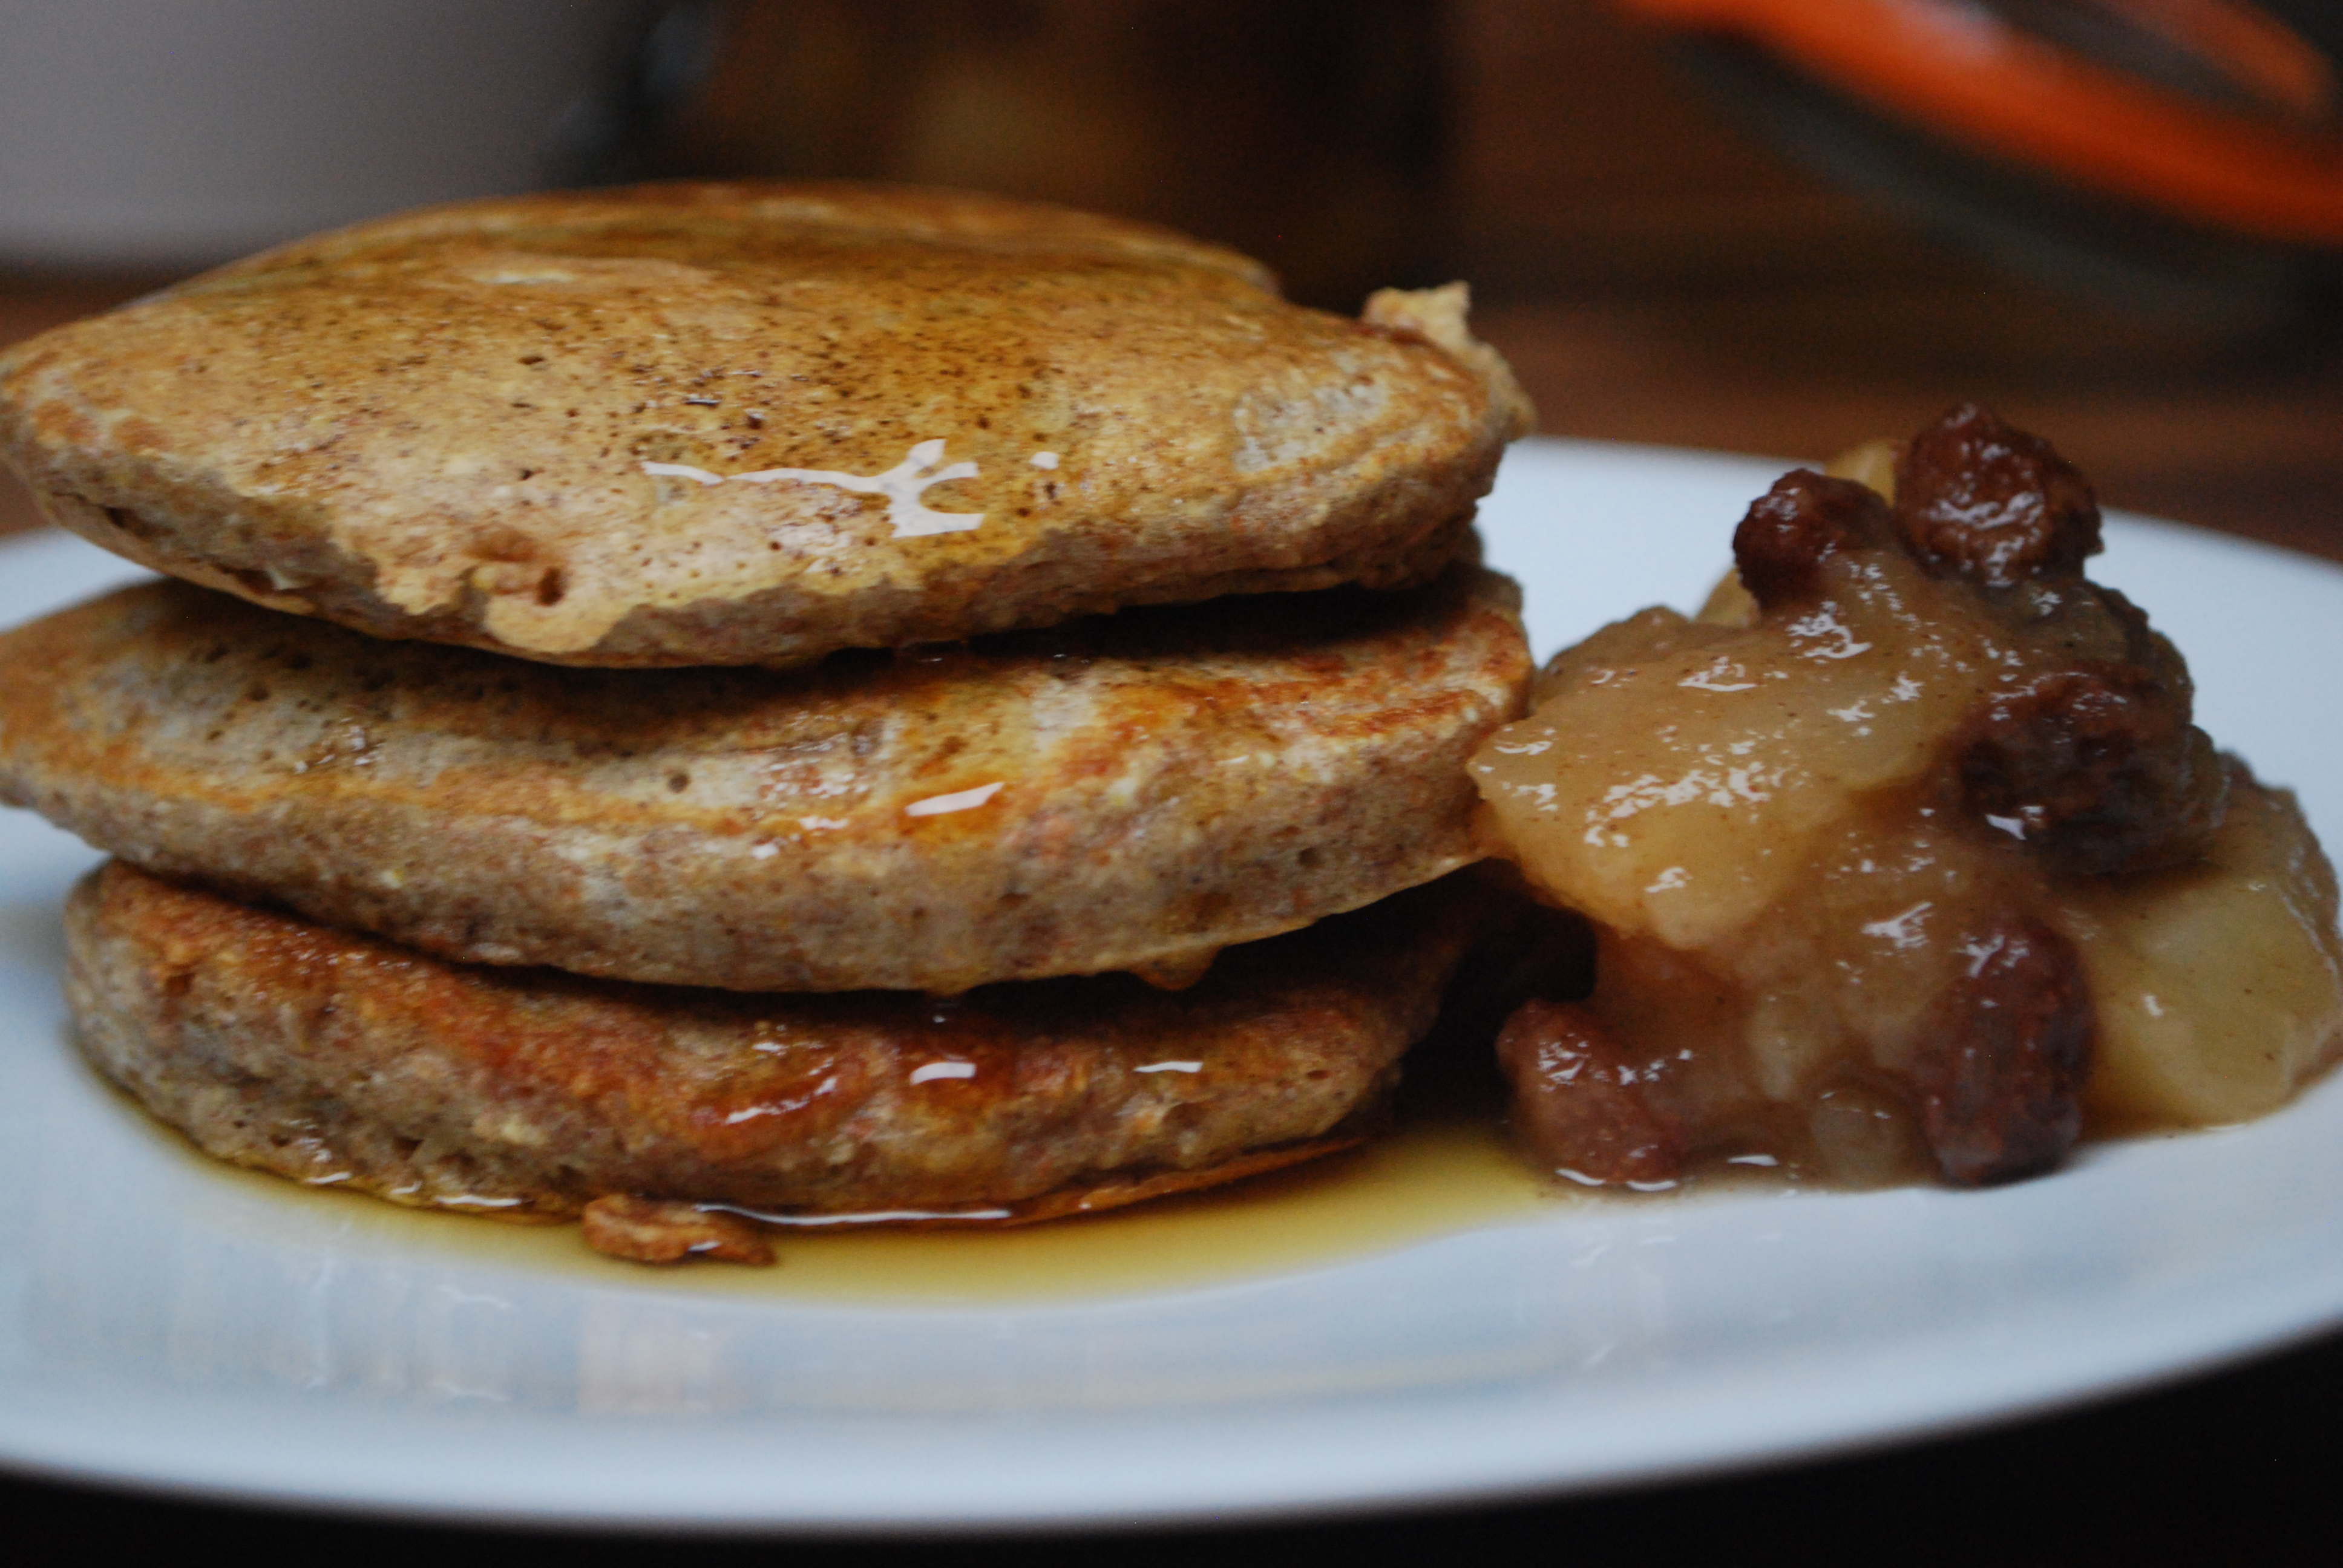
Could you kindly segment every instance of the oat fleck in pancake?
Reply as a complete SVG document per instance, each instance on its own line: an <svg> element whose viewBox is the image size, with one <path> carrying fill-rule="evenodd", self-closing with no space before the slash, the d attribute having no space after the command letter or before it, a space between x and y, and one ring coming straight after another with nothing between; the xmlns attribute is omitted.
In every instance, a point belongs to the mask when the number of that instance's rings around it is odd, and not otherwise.
<svg viewBox="0 0 2343 1568"><path fill-rule="evenodd" d="M1501 362L1464 329L1463 288L1378 296L1363 322L1292 306L1246 258L1146 226L971 195L843 186L694 185L542 196L434 208L286 246L0 356L0 447L59 522L155 568L383 637L435 638L558 663L621 666L792 663L842 647L891 647L1228 593L1422 581L1454 554L1506 441L1527 427L1529 409Z"/></svg>
<svg viewBox="0 0 2343 1568"><path fill-rule="evenodd" d="M948 1003L906 995L768 996L628 986L556 973L453 965L153 878L115 861L85 879L68 905L69 990L86 1054L156 1113L214 1155L312 1182L345 1184L403 1202L521 1217L565 1217L609 1194L652 1200L648 1215L605 1202L598 1237L630 1256L649 1256L675 1222L659 1202L723 1202L764 1212L905 1215L990 1222L1042 1219L1213 1183L1337 1148L1371 1130L1403 1050L1429 1029L1465 942L1469 891L1448 882L1229 955L1203 983L1173 996L1120 976L990 988ZM711 1251L754 1241L711 1232Z"/></svg>
<svg viewBox="0 0 2343 1568"><path fill-rule="evenodd" d="M1169 982L1192 976L1217 948L1275 934L1435 878L1479 857L1465 757L1523 705L1531 668L1510 580L1460 564L1430 587L1396 595L1343 590L1126 613L959 647L839 657L811 670L603 671L560 668L424 643L386 643L173 581L129 588L0 637L0 792L133 862L458 959L748 990L960 990L995 980L1146 967Z"/></svg>

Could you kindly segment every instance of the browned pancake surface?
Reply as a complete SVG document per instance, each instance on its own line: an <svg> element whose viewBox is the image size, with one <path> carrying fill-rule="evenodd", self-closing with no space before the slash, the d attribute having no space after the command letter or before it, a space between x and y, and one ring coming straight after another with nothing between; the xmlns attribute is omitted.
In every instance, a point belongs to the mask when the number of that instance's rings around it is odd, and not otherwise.
<svg viewBox="0 0 2343 1568"><path fill-rule="evenodd" d="M1380 1103L1403 1050L1429 1028L1465 941L1470 890L1450 882L1231 955L1198 987L1170 996L1124 976L989 988L946 1004L900 993L792 998L628 986L544 971L462 967L167 882L114 861L82 882L68 906L69 990L84 1050L100 1069L212 1154L311 1182L346 1184L407 1203L515 1215L564 1216L610 1192L800 1213L1000 1209L1030 1218L1128 1201L1264 1168L1354 1137Z"/></svg>
<svg viewBox="0 0 2343 1568"><path fill-rule="evenodd" d="M747 990L960 990L992 980L1189 963L1430 879L1478 857L1465 757L1521 707L1531 668L1509 580L1462 565L1428 588L1395 595L1349 590L1134 612L955 648L842 656L809 671L567 669L424 643L387 643L172 581L132 587L0 637L0 799L33 808L122 858L454 958Z"/></svg>
<svg viewBox="0 0 2343 1568"><path fill-rule="evenodd" d="M1420 581L1450 558L1527 407L1496 357L1465 335L1460 290L1378 297L1371 325L1288 305L1252 262L1164 231L984 196L846 186L699 185L543 196L433 208L287 246L0 356L0 453L25 474L57 521L157 569L381 635L460 642L548 661L593 665L791 663L841 647L893 647L1219 593Z"/></svg>

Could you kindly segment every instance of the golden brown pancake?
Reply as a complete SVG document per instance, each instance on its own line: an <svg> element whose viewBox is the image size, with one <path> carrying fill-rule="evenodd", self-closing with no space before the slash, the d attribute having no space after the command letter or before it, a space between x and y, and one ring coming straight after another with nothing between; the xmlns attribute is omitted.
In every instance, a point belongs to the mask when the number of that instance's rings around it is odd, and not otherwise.
<svg viewBox="0 0 2343 1568"><path fill-rule="evenodd" d="M156 569L383 637L431 638L571 665L787 664L847 647L895 647L1227 593L1421 582L1455 554L1505 442L1527 427L1529 409L1499 359L1464 330L1463 289L1378 296L1363 323L1290 305L1245 258L1157 229L984 196L848 186L681 185L473 202L368 224L273 250L0 356L0 447L59 523Z"/></svg>
<svg viewBox="0 0 2343 1568"><path fill-rule="evenodd" d="M1206 1184L1341 1146L1370 1130L1403 1049L1428 1030L1465 943L1473 891L1452 880L1292 935L1232 951L1202 983L1173 996L1121 976L992 987L947 1003L900 993L799 997L628 986L556 973L455 965L162 880L115 861L83 880L68 905L69 990L84 1050L101 1070L211 1154L317 1184L344 1184L401 1202L519 1217L570 1215L606 1194L720 1204L785 1215L871 1214L984 1222L1051 1217Z"/></svg>
<svg viewBox="0 0 2343 1568"><path fill-rule="evenodd" d="M1523 705L1531 668L1510 580L1462 564L1425 588L1391 595L1348 590L1138 611L953 647L838 657L810 670L582 671L418 642L385 642L173 581L131 587L0 637L0 799L30 807L128 861L460 960L749 990L962 990L990 981L1142 967L1186 979L1220 947L1270 936L1433 879L1479 857L1465 757Z"/></svg>

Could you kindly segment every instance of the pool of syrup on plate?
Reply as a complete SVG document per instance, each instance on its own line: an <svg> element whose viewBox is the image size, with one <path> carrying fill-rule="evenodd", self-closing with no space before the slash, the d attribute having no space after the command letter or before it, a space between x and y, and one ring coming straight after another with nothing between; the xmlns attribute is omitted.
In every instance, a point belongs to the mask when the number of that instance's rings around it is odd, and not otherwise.
<svg viewBox="0 0 2343 1568"><path fill-rule="evenodd" d="M306 1219L328 1218L334 1234L355 1245L435 1252L443 1260L558 1271L598 1282L782 1300L932 1303L1047 1300L1166 1292L1332 1264L1483 1226L1531 1219L1587 1201L1537 1176L1511 1147L1503 1127L1503 1091L1482 1043L1478 1050L1434 1048L1412 1058L1390 1131L1363 1146L1241 1182L1092 1216L1002 1229L776 1232L776 1265L761 1269L708 1263L658 1270L604 1258L586 1249L574 1224L515 1224L440 1211L405 1209L362 1194L302 1187L275 1176L219 1164L188 1148L187 1159L207 1177L302 1207Z"/></svg>

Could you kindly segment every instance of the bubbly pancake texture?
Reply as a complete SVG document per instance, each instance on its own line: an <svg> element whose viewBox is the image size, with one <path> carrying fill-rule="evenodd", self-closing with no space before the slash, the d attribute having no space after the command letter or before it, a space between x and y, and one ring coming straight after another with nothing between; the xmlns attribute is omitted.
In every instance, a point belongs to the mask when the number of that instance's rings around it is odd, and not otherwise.
<svg viewBox="0 0 2343 1568"><path fill-rule="evenodd" d="M1510 580L1462 563L1427 588L1392 595L1349 590L1128 612L1047 630L892 654L842 654L809 670L586 671L423 643L384 642L174 581L134 586L0 637L0 792L134 863L461 960L745 990L964 990L989 981L1135 968L1186 980L1220 947L1269 936L1431 879L1480 857L1466 757L1523 706L1532 668Z"/></svg>
<svg viewBox="0 0 2343 1568"><path fill-rule="evenodd" d="M1245 257L1153 228L989 197L880 187L741 184L654 186L460 204L360 226L265 253L0 356L0 447L58 522L156 569L379 636L450 641L561 664L626 666L794 663L844 647L893 647L1230 593L1423 581L1457 551L1505 442L1527 427L1530 410L1500 360L1464 330L1463 288L1378 296L1363 322L1291 306Z"/></svg>
<svg viewBox="0 0 2343 1568"><path fill-rule="evenodd" d="M1403 1050L1429 1029L1466 940L1467 893L1447 883L1228 956L1207 980L1174 996L1120 976L991 988L947 1003L905 995L763 996L618 985L547 971L462 967L161 880L115 862L85 879L68 905L69 990L84 1050L101 1070L211 1154L314 1183L347 1185L401 1202L519 1217L564 1217L608 1194L740 1205L761 1211L887 1213L988 1222L1045 1218L1212 1183L1338 1147L1371 1130Z"/></svg>

